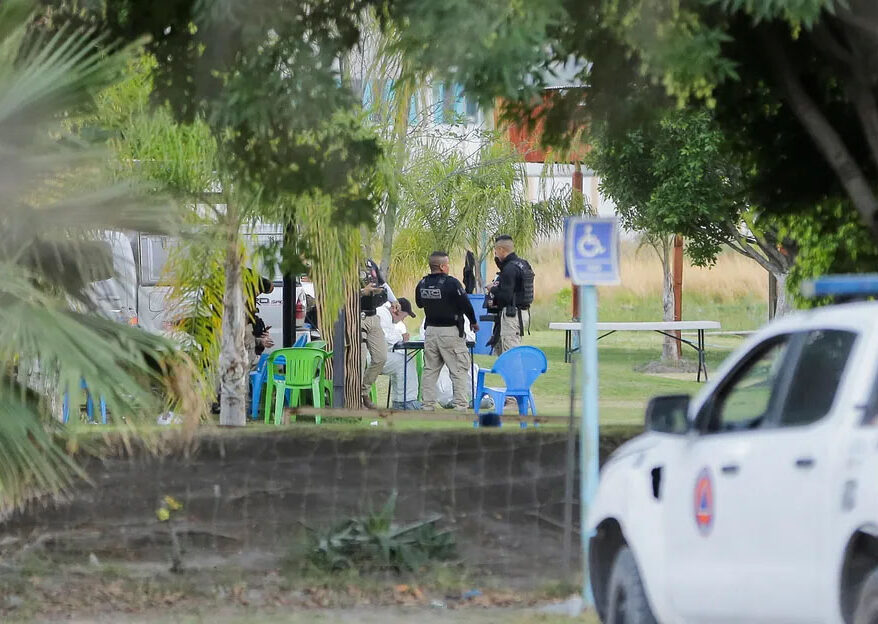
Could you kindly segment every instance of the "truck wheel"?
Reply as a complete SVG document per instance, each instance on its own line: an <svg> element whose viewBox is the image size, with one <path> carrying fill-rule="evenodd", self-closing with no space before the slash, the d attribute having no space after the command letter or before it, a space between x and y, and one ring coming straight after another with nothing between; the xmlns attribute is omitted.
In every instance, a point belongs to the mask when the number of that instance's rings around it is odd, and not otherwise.
<svg viewBox="0 0 878 624"><path fill-rule="evenodd" d="M606 624L656 624L656 620L651 611L633 554L627 547L622 547L615 560L610 579L606 614Z"/></svg>
<svg viewBox="0 0 878 624"><path fill-rule="evenodd" d="M867 576L860 592L856 609L854 613L854 624L878 624L878 568Z"/></svg>

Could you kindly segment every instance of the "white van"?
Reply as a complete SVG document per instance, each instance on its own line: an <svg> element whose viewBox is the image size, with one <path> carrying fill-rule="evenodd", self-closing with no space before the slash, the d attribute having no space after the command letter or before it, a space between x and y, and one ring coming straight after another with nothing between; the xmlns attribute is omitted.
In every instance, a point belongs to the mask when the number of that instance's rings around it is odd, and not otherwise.
<svg viewBox="0 0 878 624"><path fill-rule="evenodd" d="M97 242L106 245L108 256L112 257L115 277L104 280L93 282L87 290L87 294L103 313L107 317L117 321L134 325L138 324L136 274L134 254L130 239L126 234L106 231L101 233Z"/></svg>
<svg viewBox="0 0 878 624"><path fill-rule="evenodd" d="M144 328L152 333L170 335L173 331L174 321L180 317L181 302L168 301L169 287L160 285L171 248L179 241L168 236L129 231L125 232L103 232L100 239L111 248L116 277L93 283L90 294L108 317ZM276 345L282 345L282 315L283 283L281 274L276 273L270 276L274 285L274 292L258 297L257 302L260 316L269 327ZM245 244L252 250L283 238L279 225L261 224L244 232ZM297 335L306 331L302 327L305 309L306 294L314 297L314 286L306 277L296 282L296 312ZM264 267L254 267L263 271Z"/></svg>

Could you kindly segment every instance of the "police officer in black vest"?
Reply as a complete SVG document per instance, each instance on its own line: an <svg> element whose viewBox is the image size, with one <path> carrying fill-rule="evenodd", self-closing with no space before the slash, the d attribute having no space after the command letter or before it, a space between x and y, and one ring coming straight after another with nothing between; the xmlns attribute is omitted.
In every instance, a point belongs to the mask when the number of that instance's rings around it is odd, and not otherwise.
<svg viewBox="0 0 878 624"><path fill-rule="evenodd" d="M463 320L464 316L468 318L473 331L478 331L478 325L473 308L460 282L449 274L450 268L447 252L434 251L429 258L430 274L424 277L416 287L415 299L418 306L425 311L425 332L424 365L422 376L423 409L434 410L437 399L437 383L443 363L447 366L452 380L455 410L465 411L469 403L467 397L471 385L469 352L466 343Z"/></svg>
<svg viewBox="0 0 878 624"><path fill-rule="evenodd" d="M500 235L495 240L495 261L500 271L495 287L489 293L493 302L492 307L498 310L498 319L495 323L492 341L494 353L499 355L521 344L524 326L529 323L529 309L533 300L534 288L533 290L534 274L529 263L515 255L513 239L507 235Z"/></svg>

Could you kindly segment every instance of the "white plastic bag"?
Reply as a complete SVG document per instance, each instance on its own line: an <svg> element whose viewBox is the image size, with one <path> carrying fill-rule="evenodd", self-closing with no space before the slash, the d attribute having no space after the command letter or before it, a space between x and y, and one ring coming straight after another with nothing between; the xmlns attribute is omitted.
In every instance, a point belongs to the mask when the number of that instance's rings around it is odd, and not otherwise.
<svg viewBox="0 0 878 624"><path fill-rule="evenodd" d="M440 372L437 384L437 401L442 407L449 408L453 407L453 387L450 375L447 366L443 366ZM472 401L472 389L476 387L478 379L478 365L474 363L471 368L472 386L468 385L466 389L467 400ZM487 409L491 408L493 404L490 398L486 396L482 401L481 407Z"/></svg>

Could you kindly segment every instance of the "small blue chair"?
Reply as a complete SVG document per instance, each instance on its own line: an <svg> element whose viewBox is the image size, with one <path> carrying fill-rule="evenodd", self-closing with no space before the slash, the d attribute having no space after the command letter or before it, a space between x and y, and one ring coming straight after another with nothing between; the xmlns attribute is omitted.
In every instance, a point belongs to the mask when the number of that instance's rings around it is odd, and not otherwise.
<svg viewBox="0 0 878 624"><path fill-rule="evenodd" d="M265 352L261 354L256 367L249 375L251 390L251 417L254 421L258 419L258 409L262 393L262 389L265 384L266 364L270 353Z"/></svg>
<svg viewBox="0 0 878 624"><path fill-rule="evenodd" d="M266 384L266 377L267 373L266 368L267 363L270 353L261 354L255 370L250 372L251 395L251 420L257 420L262 393L263 389ZM297 340L293 347L302 347L306 345L307 339L307 335L302 335ZM275 363L279 365L283 365L285 361L282 356L277 359ZM276 379L284 379L283 375L276 375Z"/></svg>
<svg viewBox="0 0 878 624"><path fill-rule="evenodd" d="M485 395L490 396L494 403L494 412L502 416L506 397L514 397L518 404L519 416L526 416L529 408L533 416L537 416L535 401L531 388L536 379L547 370L547 358L540 349L530 346L518 346L500 355L491 370L479 369L474 404L475 413L479 415L481 399ZM486 387L485 376L490 373L500 375L506 384L505 388Z"/></svg>
<svg viewBox="0 0 878 624"><path fill-rule="evenodd" d="M86 408L88 421L94 423L94 403L92 395L88 390L86 382L83 378L80 382L80 388L86 391ZM69 422L69 406L70 400L69 391L64 395L62 411L62 417L65 424ZM102 424L107 424L107 409L105 400L102 395L99 399L101 418Z"/></svg>

